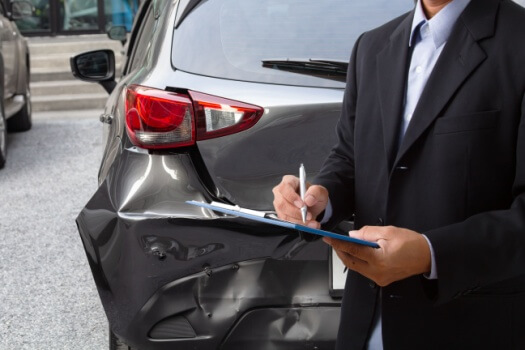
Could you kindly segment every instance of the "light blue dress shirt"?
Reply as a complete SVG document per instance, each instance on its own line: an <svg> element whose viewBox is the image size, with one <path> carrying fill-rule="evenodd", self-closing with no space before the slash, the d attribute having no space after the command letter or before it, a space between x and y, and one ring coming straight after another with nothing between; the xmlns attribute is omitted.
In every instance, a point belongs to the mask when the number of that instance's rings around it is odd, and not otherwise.
<svg viewBox="0 0 525 350"><path fill-rule="evenodd" d="M471 0L453 0L448 4L428 21L422 7L421 0L418 0L415 10L410 39L408 45L413 49L411 58L407 81L407 88L399 138L400 144L409 125L418 102L430 75L444 47L457 20L470 1ZM383 349L381 321L381 316L379 312L376 316L376 322L367 346L369 350L379 350ZM427 237L423 235L428 242L431 252L431 274L426 278L437 279L437 269L434 256L434 252L431 244Z"/></svg>

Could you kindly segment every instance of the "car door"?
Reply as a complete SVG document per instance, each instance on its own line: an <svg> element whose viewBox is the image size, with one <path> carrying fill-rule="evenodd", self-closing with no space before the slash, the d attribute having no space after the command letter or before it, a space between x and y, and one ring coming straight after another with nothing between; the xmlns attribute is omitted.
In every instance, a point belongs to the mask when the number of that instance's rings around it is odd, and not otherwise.
<svg viewBox="0 0 525 350"><path fill-rule="evenodd" d="M0 2L0 30L1 52L3 61L4 79L4 98L8 98L14 94L16 90L16 51L15 42L17 34L13 27L13 23L8 19L6 9L3 2Z"/></svg>

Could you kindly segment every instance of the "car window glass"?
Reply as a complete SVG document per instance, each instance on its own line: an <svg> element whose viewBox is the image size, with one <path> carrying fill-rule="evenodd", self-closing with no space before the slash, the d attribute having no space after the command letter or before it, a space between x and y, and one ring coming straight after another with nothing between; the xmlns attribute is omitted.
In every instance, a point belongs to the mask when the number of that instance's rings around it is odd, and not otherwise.
<svg viewBox="0 0 525 350"><path fill-rule="evenodd" d="M123 69L123 75L127 74L130 63L130 58L137 38L141 28L146 13L149 8L151 1L146 0L141 2L137 11L137 13L133 20L133 23L129 37L124 47L124 51L126 56L126 60L125 65Z"/></svg>
<svg viewBox="0 0 525 350"><path fill-rule="evenodd" d="M172 59L174 67L194 73L230 79L295 85L333 87L342 87L344 83L320 77L313 74L301 74L262 67L262 60L287 58L294 59L324 59L348 62L354 42L362 32L378 26L412 9L415 3L410 0L285 0L218 0L203 2L189 14L174 32Z"/></svg>
<svg viewBox="0 0 525 350"><path fill-rule="evenodd" d="M155 18L153 4L148 9L144 19L142 23L141 28L132 51L128 68L128 72L134 70L138 67L142 66L144 62L147 55L146 54L148 51L153 37L155 24L156 20Z"/></svg>

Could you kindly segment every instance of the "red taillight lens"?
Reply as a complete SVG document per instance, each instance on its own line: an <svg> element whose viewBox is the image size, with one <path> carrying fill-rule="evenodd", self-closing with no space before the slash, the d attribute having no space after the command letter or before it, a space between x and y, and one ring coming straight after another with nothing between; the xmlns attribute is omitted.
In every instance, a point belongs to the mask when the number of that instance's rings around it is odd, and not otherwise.
<svg viewBox="0 0 525 350"><path fill-rule="evenodd" d="M226 99L193 91L188 91L194 103L194 109L196 117L197 135L197 140L203 140L227 135L239 132L254 126L263 114L263 108L241 102Z"/></svg>
<svg viewBox="0 0 525 350"><path fill-rule="evenodd" d="M259 120L263 113L264 108L197 92L189 91L189 96L183 94L134 85L127 87L126 96L126 122L128 133L132 142L140 147L152 149L172 148L193 145L196 140L203 140L232 134L248 129Z"/></svg>
<svg viewBox="0 0 525 350"><path fill-rule="evenodd" d="M144 148L155 149L179 147L191 145L195 143L195 129L193 125L193 107L189 97L178 93L144 87L136 85L132 85L127 88L126 95L126 122L128 133L133 143Z"/></svg>

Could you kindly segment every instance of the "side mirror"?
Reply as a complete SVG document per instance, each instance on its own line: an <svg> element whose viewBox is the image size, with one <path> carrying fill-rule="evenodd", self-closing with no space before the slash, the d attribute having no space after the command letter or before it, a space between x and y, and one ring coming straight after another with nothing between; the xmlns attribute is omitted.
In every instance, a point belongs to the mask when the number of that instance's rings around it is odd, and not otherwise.
<svg viewBox="0 0 525 350"><path fill-rule="evenodd" d="M108 30L107 34L110 39L120 41L124 46L127 40L127 31L125 26L113 26Z"/></svg>
<svg viewBox="0 0 525 350"><path fill-rule="evenodd" d="M100 83L108 93L111 93L116 85L115 76L115 57L113 51L105 49L107 50L99 50L82 53L70 58L70 62L72 73L75 77L83 81Z"/></svg>
<svg viewBox="0 0 525 350"><path fill-rule="evenodd" d="M26 1L11 1L11 19L13 20L17 20L29 17L33 16L34 10L33 6L30 2Z"/></svg>

